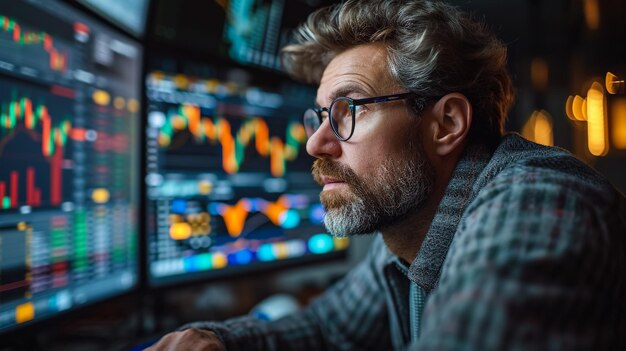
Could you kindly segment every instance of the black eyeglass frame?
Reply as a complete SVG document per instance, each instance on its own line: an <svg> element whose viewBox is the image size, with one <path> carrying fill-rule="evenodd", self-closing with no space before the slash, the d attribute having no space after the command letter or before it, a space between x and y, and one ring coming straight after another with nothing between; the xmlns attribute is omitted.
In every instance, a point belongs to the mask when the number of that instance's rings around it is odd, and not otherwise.
<svg viewBox="0 0 626 351"><path fill-rule="evenodd" d="M347 97L338 97L331 103L329 107L325 107L319 108L315 107L307 109L302 119L306 118L307 111L313 111L317 115L319 124L316 126L314 131L307 137L311 137L319 128L323 122L322 112L326 112L330 121L331 128L337 139L341 141L348 141L352 136L354 132L356 123L355 108L357 106L368 104L381 103L395 101L406 99L412 97L416 97L416 94L412 92L403 93L381 96L359 99L354 99ZM334 120L331 116L332 107L336 102L342 100L347 101L351 112L352 121L350 134L345 138L340 135L335 124Z"/></svg>

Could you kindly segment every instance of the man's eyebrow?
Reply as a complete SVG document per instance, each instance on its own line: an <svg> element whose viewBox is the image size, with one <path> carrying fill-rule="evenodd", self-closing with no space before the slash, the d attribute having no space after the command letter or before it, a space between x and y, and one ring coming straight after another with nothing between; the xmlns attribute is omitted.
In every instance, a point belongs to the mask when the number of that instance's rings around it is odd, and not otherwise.
<svg viewBox="0 0 626 351"><path fill-rule="evenodd" d="M355 93L361 94L365 97L369 97L372 93L368 91L360 85L354 84L348 84L341 86L332 92L329 96L329 100L332 101L339 97L345 97ZM320 108L320 105L316 100L315 105L318 108Z"/></svg>
<svg viewBox="0 0 626 351"><path fill-rule="evenodd" d="M345 85L340 87L336 90L331 93L330 98L334 100L335 99L339 97L343 97L355 93L361 94L365 96L370 96L371 93L367 92L362 86L354 84L348 84L350 85Z"/></svg>

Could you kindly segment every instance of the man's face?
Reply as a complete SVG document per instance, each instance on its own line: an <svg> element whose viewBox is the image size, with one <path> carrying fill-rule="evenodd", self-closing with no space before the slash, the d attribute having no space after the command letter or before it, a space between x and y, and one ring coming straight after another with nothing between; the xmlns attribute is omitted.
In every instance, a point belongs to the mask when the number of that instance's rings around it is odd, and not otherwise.
<svg viewBox="0 0 626 351"><path fill-rule="evenodd" d="M325 225L332 234L339 236L372 232L390 227L402 219L415 213L431 193L434 180L433 171L423 154L420 142L419 119L413 114L405 101L396 101L357 107L354 134L347 142L341 142L336 139L327 119L307 141L307 152L317 158L313 166L313 177L324 187L320 197L326 210ZM383 46L370 44L356 47L337 55L329 64L323 74L317 96L317 105L328 107L336 97L345 96L356 99L405 92L393 80L387 70L386 53Z"/></svg>

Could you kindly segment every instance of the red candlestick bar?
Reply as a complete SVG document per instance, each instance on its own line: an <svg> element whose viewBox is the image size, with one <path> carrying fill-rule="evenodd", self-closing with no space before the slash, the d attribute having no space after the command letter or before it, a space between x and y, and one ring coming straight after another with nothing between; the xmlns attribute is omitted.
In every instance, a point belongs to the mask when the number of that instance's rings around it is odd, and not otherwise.
<svg viewBox="0 0 626 351"><path fill-rule="evenodd" d="M44 106L41 111L42 129L42 153L45 155L51 155L51 144L50 146L51 133L50 118L48 114L47 110Z"/></svg>
<svg viewBox="0 0 626 351"><path fill-rule="evenodd" d="M49 56L49 66L51 70L54 70L57 66L57 51L54 49L53 49L49 51L50 55Z"/></svg>
<svg viewBox="0 0 626 351"><path fill-rule="evenodd" d="M44 34L44 48L47 52L48 51L52 49L52 39L48 34Z"/></svg>
<svg viewBox="0 0 626 351"><path fill-rule="evenodd" d="M14 24L13 33L13 38L14 42L19 42L20 38L20 27L18 24Z"/></svg>
<svg viewBox="0 0 626 351"><path fill-rule="evenodd" d="M50 176L51 188L50 201L52 205L61 205L62 183L62 165L63 149L58 143L55 152L51 160L51 171Z"/></svg>
<svg viewBox="0 0 626 351"><path fill-rule="evenodd" d="M0 209L2 206L2 202L4 201L5 193L5 182L0 181Z"/></svg>
<svg viewBox="0 0 626 351"><path fill-rule="evenodd" d="M11 182L11 192L10 196L11 200L11 207L17 207L18 201L18 172L13 170L10 174Z"/></svg>
<svg viewBox="0 0 626 351"><path fill-rule="evenodd" d="M34 206L34 197L35 183L34 185L35 179L34 168L32 167L28 167L27 170L27 181L26 200L26 204L30 206Z"/></svg>
<svg viewBox="0 0 626 351"><path fill-rule="evenodd" d="M41 192L39 188L36 188L34 192L34 206L41 206Z"/></svg>

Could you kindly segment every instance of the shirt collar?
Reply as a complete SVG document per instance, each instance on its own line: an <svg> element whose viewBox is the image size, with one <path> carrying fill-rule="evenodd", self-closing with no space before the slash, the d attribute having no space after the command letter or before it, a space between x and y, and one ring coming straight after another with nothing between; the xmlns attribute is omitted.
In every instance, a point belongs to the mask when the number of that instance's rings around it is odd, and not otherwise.
<svg viewBox="0 0 626 351"><path fill-rule="evenodd" d="M420 286L428 293L437 285L441 268L458 225L472 194L472 188L479 175L489 161L492 154L486 146L481 144L469 144L466 148L462 157L457 165L422 244L416 258L409 267L408 278Z"/></svg>

